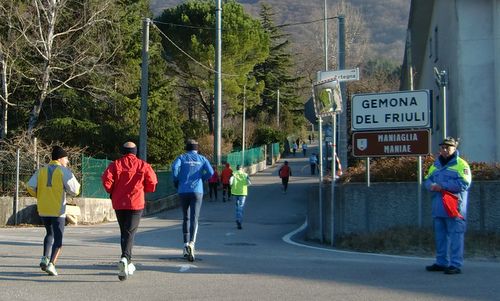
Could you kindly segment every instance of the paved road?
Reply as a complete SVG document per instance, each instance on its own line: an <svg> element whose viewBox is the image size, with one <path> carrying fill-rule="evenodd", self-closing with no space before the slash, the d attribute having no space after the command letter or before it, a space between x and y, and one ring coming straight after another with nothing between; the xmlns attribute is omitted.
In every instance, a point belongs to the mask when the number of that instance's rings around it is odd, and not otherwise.
<svg viewBox="0 0 500 301"><path fill-rule="evenodd" d="M237 230L234 220L234 203L207 202L203 204L197 248L197 261L190 263L181 257L181 210L170 210L153 217L144 218L137 236L134 258L138 269L135 275L125 282L118 281L116 266L120 252L118 227L116 223L68 227L65 234L65 245L57 267L60 275L53 278L40 271L38 265L44 228L0 228L0 300L152 300L454 300L499 300L500 290L499 284L500 264L483 261L467 261L462 275L448 275L425 272L424 266L432 262L431 258L400 257L342 252L303 243L299 234L291 240L290 235L304 223L308 190L317 185L317 179L308 175L307 159L299 155L288 159L294 173L287 194L282 194L276 168L272 168L253 176L242 230Z"/></svg>

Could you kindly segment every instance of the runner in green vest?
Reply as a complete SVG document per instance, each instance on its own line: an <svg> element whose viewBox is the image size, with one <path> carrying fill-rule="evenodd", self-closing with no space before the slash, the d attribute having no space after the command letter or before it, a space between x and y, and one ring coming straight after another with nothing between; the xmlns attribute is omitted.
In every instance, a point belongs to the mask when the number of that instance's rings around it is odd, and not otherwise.
<svg viewBox="0 0 500 301"><path fill-rule="evenodd" d="M231 194L235 196L236 200L236 223L238 229L242 229L243 208L244 208L246 197L248 193L248 185L251 185L250 179L248 175L242 168L239 164L236 170L230 179L231 190Z"/></svg>

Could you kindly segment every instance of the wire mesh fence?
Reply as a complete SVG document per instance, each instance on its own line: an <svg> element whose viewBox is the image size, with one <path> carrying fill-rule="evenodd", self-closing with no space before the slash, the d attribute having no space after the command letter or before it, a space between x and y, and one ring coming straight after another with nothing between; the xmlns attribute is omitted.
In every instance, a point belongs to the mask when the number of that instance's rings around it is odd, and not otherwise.
<svg viewBox="0 0 500 301"><path fill-rule="evenodd" d="M8 195L13 196L16 191L16 186L19 185L19 196L27 195L24 183L28 181L36 167L36 161L32 157L28 157L19 151L19 159L16 152L0 151L0 194L4 196ZM17 175L19 171L19 183L17 183Z"/></svg>
<svg viewBox="0 0 500 301"><path fill-rule="evenodd" d="M6 151L0 151L0 196L14 196L16 193L16 187L19 187L18 196L28 196L26 185L29 179L37 169L50 161L50 154L45 152L35 153L22 150L18 152ZM104 190L100 177L111 161L106 159L98 159L81 155L70 155L70 168L82 185L81 192L81 197L92 198L109 198L109 194ZM230 163L233 166L239 165L248 166L266 160L266 151L264 146L244 150L244 152L234 152L223 156L222 161ZM147 200L157 200L176 193L176 189L173 185L171 171L167 170L156 170L159 182L155 193L149 193L146 197ZM274 158L279 154L280 147L279 143L275 143L268 148ZM19 170L19 182L17 182L17 173Z"/></svg>
<svg viewBox="0 0 500 301"><path fill-rule="evenodd" d="M106 168L112 161L105 159L97 159L90 157L82 156L82 169L81 167L82 175L81 183L82 185L81 192L81 196L87 198L109 198L109 194L105 190L102 185L101 176Z"/></svg>

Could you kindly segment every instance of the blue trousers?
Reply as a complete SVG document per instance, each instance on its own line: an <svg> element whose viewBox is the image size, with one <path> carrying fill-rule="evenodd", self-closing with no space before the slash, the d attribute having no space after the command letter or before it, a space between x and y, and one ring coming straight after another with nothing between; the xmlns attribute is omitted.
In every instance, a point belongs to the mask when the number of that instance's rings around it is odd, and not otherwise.
<svg viewBox="0 0 500 301"><path fill-rule="evenodd" d="M179 194L183 213L183 227L182 225L184 243L192 242L195 243L198 229L198 220L203 198L203 193L183 193Z"/></svg>
<svg viewBox="0 0 500 301"><path fill-rule="evenodd" d="M463 265L464 241L464 236L466 228L466 223L464 219L456 218L436 217L434 220L434 229L436 249L436 264L446 267L449 266L453 266L459 268Z"/></svg>
<svg viewBox="0 0 500 301"><path fill-rule="evenodd" d="M46 230L46 234L44 238L43 247L43 256L50 257L50 261L53 262L57 249L62 247L63 236L65 227L65 223L66 217L41 217L43 223Z"/></svg>
<svg viewBox="0 0 500 301"><path fill-rule="evenodd" d="M242 195L235 195L236 199L236 211L235 213L236 221L242 223L244 205L245 205L246 196Z"/></svg>

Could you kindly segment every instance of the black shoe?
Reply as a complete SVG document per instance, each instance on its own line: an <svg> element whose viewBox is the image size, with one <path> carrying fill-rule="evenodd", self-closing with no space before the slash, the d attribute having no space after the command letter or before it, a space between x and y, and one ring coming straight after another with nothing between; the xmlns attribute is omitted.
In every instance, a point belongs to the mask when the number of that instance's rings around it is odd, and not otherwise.
<svg viewBox="0 0 500 301"><path fill-rule="evenodd" d="M441 272L446 270L447 269L446 267L435 264L428 266L426 266L426 270L432 272L441 271Z"/></svg>
<svg viewBox="0 0 500 301"><path fill-rule="evenodd" d="M241 222L237 221L236 224L237 222L237 229L241 229L240 230L242 229L242 225Z"/></svg>
<svg viewBox="0 0 500 301"><path fill-rule="evenodd" d="M445 274L459 274L461 273L461 269L457 267L451 266L449 267L447 267L444 271Z"/></svg>

